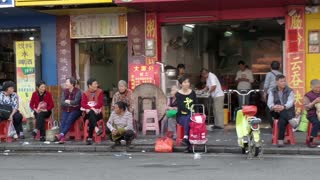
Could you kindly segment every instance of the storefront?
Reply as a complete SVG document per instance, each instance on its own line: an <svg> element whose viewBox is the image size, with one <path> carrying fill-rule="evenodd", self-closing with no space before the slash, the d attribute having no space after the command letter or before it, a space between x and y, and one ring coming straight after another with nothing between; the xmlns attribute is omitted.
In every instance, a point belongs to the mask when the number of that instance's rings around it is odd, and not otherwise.
<svg viewBox="0 0 320 180"><path fill-rule="evenodd" d="M147 1L135 0L128 2L116 0L117 5L138 9L142 11L145 17L143 22L145 33L145 57L138 63L150 64L154 64L154 61L160 61L175 67L180 63L185 64L187 70L192 76L192 81L195 86L200 81L199 74L200 69L204 67L218 75L222 84L228 88L231 89L236 87L235 78L235 74L238 69L238 61L243 59L255 75L255 81L252 88L259 88L263 82L265 75L270 69L270 63L275 60L281 62L283 72L288 78L289 85L294 89L297 95L296 100L297 111L300 112L303 105L301 98L305 91L305 48L303 35L305 30L305 1L301 0L291 1L254 1L248 0L244 2L235 0L215 1L213 2L209 0L198 1L192 0L188 1L180 0ZM155 41L150 45L154 45L154 51L148 51L148 43L150 39ZM154 37L147 37L151 31ZM129 59L129 63L137 64ZM130 33L130 18L128 21Z"/></svg>

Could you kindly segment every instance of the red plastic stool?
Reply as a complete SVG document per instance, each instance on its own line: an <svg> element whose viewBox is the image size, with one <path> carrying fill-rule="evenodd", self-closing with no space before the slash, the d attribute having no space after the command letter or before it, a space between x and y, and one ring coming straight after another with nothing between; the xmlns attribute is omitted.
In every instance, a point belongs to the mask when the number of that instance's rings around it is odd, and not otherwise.
<svg viewBox="0 0 320 180"><path fill-rule="evenodd" d="M308 129L306 139L306 144L310 143L309 142L309 138L310 140L311 133L313 126L311 122L309 122L308 125ZM316 139L319 140L320 140L320 135L318 135Z"/></svg>
<svg viewBox="0 0 320 180"><path fill-rule="evenodd" d="M295 143L295 138L293 133L293 129L291 125L289 123L286 127L285 140L286 140L288 144L294 145L296 142ZM278 143L278 136L279 132L278 127L278 120L276 119L275 118L273 126L272 139L272 143L273 145L277 145Z"/></svg>
<svg viewBox="0 0 320 180"><path fill-rule="evenodd" d="M0 122L0 141L11 142L12 142L13 139L10 137L8 137L8 131L10 123L10 121L8 120L4 120Z"/></svg>
<svg viewBox="0 0 320 180"><path fill-rule="evenodd" d="M94 142L99 143L97 144L101 144L102 140L102 138L106 139L106 127L104 122L103 119L102 119L97 122L97 126L100 127L103 132L102 133L100 136L97 136L95 130L93 133L93 138ZM88 135L89 127L89 120L85 120L84 130L83 134L84 138L84 142L86 142L87 139L89 134Z"/></svg>
<svg viewBox="0 0 320 180"><path fill-rule="evenodd" d="M81 139L83 136L83 130L82 132L83 124L83 116L80 116L74 123L71 127L69 131L66 136L67 138L74 137L75 140L81 140Z"/></svg>
<svg viewBox="0 0 320 180"><path fill-rule="evenodd" d="M176 137L176 145L179 146L180 146L184 136L184 127L177 123L176 128L177 128Z"/></svg>
<svg viewBox="0 0 320 180"><path fill-rule="evenodd" d="M45 127L46 130L51 129L53 126L53 120L51 118L47 118L46 120ZM40 130L38 130L37 133L36 137L33 139L38 140L40 139ZM34 122L34 127L36 127L36 119Z"/></svg>

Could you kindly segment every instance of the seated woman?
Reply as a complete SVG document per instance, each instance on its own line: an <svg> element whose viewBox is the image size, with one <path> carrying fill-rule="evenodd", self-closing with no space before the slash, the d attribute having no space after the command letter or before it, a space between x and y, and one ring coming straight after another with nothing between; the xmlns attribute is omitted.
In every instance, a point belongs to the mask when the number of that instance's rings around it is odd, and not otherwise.
<svg viewBox="0 0 320 180"><path fill-rule="evenodd" d="M172 86L171 91L171 96L172 97L168 98L167 109L166 107L167 113L163 119L161 123L161 135L164 136L165 130L169 129L168 130L168 131L173 132L173 139L177 138L176 137L176 120L175 115L170 115L170 118L168 111L173 110L175 110L176 113L177 107L176 97L175 96L178 90L179 89L175 86Z"/></svg>
<svg viewBox="0 0 320 180"><path fill-rule="evenodd" d="M6 108L12 109L11 113L6 115L5 114L1 114L0 117L0 121L4 120L8 120L13 121L13 124L15 128L16 132L20 139L24 139L25 137L23 133L22 122L23 117L21 113L19 112L18 108L19 106L18 101L18 97L16 93L14 91L15 83L11 81L7 81L3 83L3 88L1 92L0 93L0 104L3 106L9 106Z"/></svg>
<svg viewBox="0 0 320 180"><path fill-rule="evenodd" d="M134 132L133 125L133 121L132 114L127 110L126 109L126 104L123 102L116 102L114 106L114 110L111 114L109 119L107 123L107 133L110 134L111 138L110 139L116 143L112 146L113 149L116 145L117 146L121 145L121 140L125 140L126 142L126 146L130 148L132 148L131 143L134 138L135 133Z"/></svg>
<svg viewBox="0 0 320 180"><path fill-rule="evenodd" d="M59 141L60 144L63 144L65 141L65 136L68 132L71 127L78 118L80 117L82 113L80 109L81 105L81 98L82 94L80 89L76 87L76 81L73 77L69 77L71 78L66 79L65 87L67 87L63 90L62 97L62 117L61 121L60 134L55 137L55 141Z"/></svg>
<svg viewBox="0 0 320 180"><path fill-rule="evenodd" d="M115 93L112 100L112 110L114 110L114 107L116 103L121 101L122 102L126 103L128 107L128 111L132 113L133 112L132 101L132 92L131 90L127 88L127 84L126 81L122 80L121 79L118 83L118 92Z"/></svg>
<svg viewBox="0 0 320 180"><path fill-rule="evenodd" d="M187 146L186 152L189 152L190 148L189 135L190 126L189 126L191 114L192 109L191 108L193 104L197 104L197 101L196 94L190 87L190 82L188 77L186 76L182 76L179 80L180 86L181 84L181 89L177 92L176 96L178 109L177 114L177 121L180 125L184 127L184 136L182 142L183 145Z"/></svg>
<svg viewBox="0 0 320 180"><path fill-rule="evenodd" d="M46 83L43 81L39 81L36 85L37 90L33 93L31 99L30 104L30 108L34 111L34 115L36 120L36 128L32 131L32 135L34 138L37 134L38 130L40 130L40 141L45 141L46 130L45 127L46 119L50 117L52 110L54 106L52 94L48 91L46 89Z"/></svg>

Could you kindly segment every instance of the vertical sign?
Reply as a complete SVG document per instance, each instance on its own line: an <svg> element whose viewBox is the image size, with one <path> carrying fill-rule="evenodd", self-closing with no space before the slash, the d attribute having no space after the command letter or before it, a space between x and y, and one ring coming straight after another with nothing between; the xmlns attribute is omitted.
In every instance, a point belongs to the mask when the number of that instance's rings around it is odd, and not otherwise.
<svg viewBox="0 0 320 180"><path fill-rule="evenodd" d="M157 60L158 62L157 51L157 18L156 13L146 13L146 32L145 49L146 63L147 65L154 64Z"/></svg>
<svg viewBox="0 0 320 180"><path fill-rule="evenodd" d="M16 41L15 43L16 63L17 85L17 91L19 98L19 109L24 116L28 118L33 116L30 108L29 107L29 103L31 99L32 94L35 90L35 78L36 80L35 73L35 42L33 41Z"/></svg>
<svg viewBox="0 0 320 180"><path fill-rule="evenodd" d="M136 65L132 64L130 65L129 66L129 71L132 72L129 78L129 88L133 90L135 87L141 84L146 83L151 83L159 86L160 82L159 70L159 66L157 65Z"/></svg>
<svg viewBox="0 0 320 180"><path fill-rule="evenodd" d="M303 109L303 99L305 92L305 11L305 7L301 6L288 7L288 14L286 17L286 46L287 48L286 53L287 53L285 62L286 66L285 68L288 84L294 91L295 95L295 99L296 113L300 113Z"/></svg>

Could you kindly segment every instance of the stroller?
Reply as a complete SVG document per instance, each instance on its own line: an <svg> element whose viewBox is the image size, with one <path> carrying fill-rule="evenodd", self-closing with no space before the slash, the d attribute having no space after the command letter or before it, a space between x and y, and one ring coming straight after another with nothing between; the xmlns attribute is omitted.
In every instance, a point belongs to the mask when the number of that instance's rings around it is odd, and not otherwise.
<svg viewBox="0 0 320 180"><path fill-rule="evenodd" d="M205 120L206 122L206 116L204 112L204 105L200 104L194 104L196 105L192 105L191 110L192 108L191 115L191 121L189 125L190 126L189 139L190 143L192 146L193 153L195 153L195 146L204 145L204 151L206 154L207 150L206 143L208 139L207 138L207 130ZM202 113L193 113L194 109L195 106L199 106L202 107Z"/></svg>

